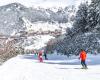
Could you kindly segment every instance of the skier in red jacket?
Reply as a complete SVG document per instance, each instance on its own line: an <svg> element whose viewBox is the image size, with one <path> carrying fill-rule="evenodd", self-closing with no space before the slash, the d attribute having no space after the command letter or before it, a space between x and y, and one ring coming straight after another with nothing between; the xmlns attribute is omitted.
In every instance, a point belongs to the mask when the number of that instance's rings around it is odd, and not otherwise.
<svg viewBox="0 0 100 80"><path fill-rule="evenodd" d="M79 57L81 60L81 64L83 68L81 69L87 69L87 66L85 61L86 61L87 54L85 50L81 49L80 53L80 57Z"/></svg>
<svg viewBox="0 0 100 80"><path fill-rule="evenodd" d="M39 51L38 56L39 61L42 62L43 62L43 60L42 56L43 52L41 51Z"/></svg>

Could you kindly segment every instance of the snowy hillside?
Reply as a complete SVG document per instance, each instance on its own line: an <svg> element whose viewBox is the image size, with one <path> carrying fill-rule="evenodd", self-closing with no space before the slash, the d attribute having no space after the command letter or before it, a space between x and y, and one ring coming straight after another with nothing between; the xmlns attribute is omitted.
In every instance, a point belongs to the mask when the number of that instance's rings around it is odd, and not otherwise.
<svg viewBox="0 0 100 80"><path fill-rule="evenodd" d="M77 57L74 56L70 58L68 58L65 56L58 55L52 54L54 55L50 55L47 57L51 60L45 60L43 61L45 62L41 63L37 60L36 56L31 54L32 55L23 55L25 56L20 55L16 57L11 59L6 62L1 66L0 67L0 80L100 80L100 55L95 55L97 56L92 55L88 55L87 64L88 64L88 68L87 70L81 69L80 69L81 67L80 62Z"/></svg>
<svg viewBox="0 0 100 80"><path fill-rule="evenodd" d="M72 27L72 23L70 22L69 22L71 17L74 16L75 16L75 8L71 6L72 7L58 8L50 8L46 9L42 8L32 8L34 7L28 8L23 5L19 3L11 3L0 7L0 13L1 11L0 16L1 14L0 18L3 18L0 21L0 34L4 36L7 36L7 38L12 36L16 38L16 36L19 40L20 39L18 43L19 44L21 45L19 46L25 47L30 46L34 47L35 50L37 48L35 47L41 45L42 48L44 44L45 46L46 44L51 38L49 37L53 37L53 38L59 35L61 35L65 33L66 32L66 28L68 27ZM47 36L46 42L43 41L44 40L38 37L44 37L42 36ZM38 44L37 45L36 40L39 41L43 40L42 41L43 43ZM34 37L33 38L29 39L30 37ZM54 9L56 9L56 13L55 11ZM34 46L35 44L36 46Z"/></svg>
<svg viewBox="0 0 100 80"><path fill-rule="evenodd" d="M1 14L0 18L3 18L0 21L0 34L5 35L9 35L9 36L14 33L15 33L15 34L20 32L21 31L25 31L26 28L31 28L29 27L33 28L37 26L37 27L41 27L41 28L44 27L45 25L46 30L48 27L48 31L50 27L53 27L55 30L55 26L57 30L58 28L56 27L63 27L64 25L64 27L68 24L66 24L70 19L73 16L75 16L75 7L74 9L71 5L71 7L67 7L67 6L63 8L58 8L60 7L56 8L49 8L45 9L40 7L41 8L33 8L35 7L28 8L23 5L20 3L12 3L2 6L0 6L0 16ZM36 28L39 30L40 28ZM56 9L56 13L55 11Z"/></svg>
<svg viewBox="0 0 100 80"><path fill-rule="evenodd" d="M37 50L42 48L45 47L49 40L55 38L53 36L47 35L36 35L38 36L33 36L32 38L32 36L27 38L27 41L23 41L28 44L30 45L25 46L27 45L22 46L25 47L26 52L28 50L36 49ZM34 44L31 43L32 41L33 43Z"/></svg>
<svg viewBox="0 0 100 80"><path fill-rule="evenodd" d="M25 27L23 27L25 23L24 22L22 19L24 16L28 21L33 23L34 22L42 21L45 22L60 23L67 23L71 17L75 16L75 12L77 12L73 10L77 9L75 7L77 3L77 7L82 1L83 0L70 0L72 1L68 0L55 0L57 1L51 0L29 0L31 1L26 0L22 1L24 0L2 0L4 1L0 1L0 13L1 11L0 16L1 14L0 19L1 17L0 23L1 27L0 25L0 34L7 35L8 35L8 36L13 34L14 32L15 34L21 31L25 30ZM72 11L71 6L74 5L74 7ZM34 26L38 25L39 24L34 24ZM51 26L53 25L48 24ZM66 27L67 24L65 24ZM42 25L43 26L46 24ZM61 24L60 26L62 26ZM27 27L29 27L28 25ZM27 8L28 7L30 8ZM71 11L73 12L70 12Z"/></svg>

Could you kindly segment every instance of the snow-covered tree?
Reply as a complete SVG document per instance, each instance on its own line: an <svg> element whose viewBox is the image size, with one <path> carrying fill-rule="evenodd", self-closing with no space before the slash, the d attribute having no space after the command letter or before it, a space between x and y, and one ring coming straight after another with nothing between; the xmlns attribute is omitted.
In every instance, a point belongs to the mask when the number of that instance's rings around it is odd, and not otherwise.
<svg viewBox="0 0 100 80"><path fill-rule="evenodd" d="M88 27L91 31L92 30L96 27L100 20L100 5L99 7L100 3L100 0L92 0L92 2L89 7L88 12Z"/></svg>
<svg viewBox="0 0 100 80"><path fill-rule="evenodd" d="M74 27L74 31L75 33L73 34L80 32L80 31L84 33L84 32L88 31L86 29L87 24L87 20L88 10L88 4L86 3L82 3L79 7L79 9L76 14L75 21L73 25Z"/></svg>
<svg viewBox="0 0 100 80"><path fill-rule="evenodd" d="M89 6L88 3L81 4L79 7L79 10L77 11L75 21L72 28L67 28L66 33L66 37L62 40L58 40L60 41L56 43L55 48L58 52L62 52L62 53L67 55L68 54L73 54L78 55L80 50L80 49L84 49L85 50L89 53L95 54L95 52L96 50L99 54L100 50L100 35L99 37L100 33L100 0L92 0L92 2Z"/></svg>

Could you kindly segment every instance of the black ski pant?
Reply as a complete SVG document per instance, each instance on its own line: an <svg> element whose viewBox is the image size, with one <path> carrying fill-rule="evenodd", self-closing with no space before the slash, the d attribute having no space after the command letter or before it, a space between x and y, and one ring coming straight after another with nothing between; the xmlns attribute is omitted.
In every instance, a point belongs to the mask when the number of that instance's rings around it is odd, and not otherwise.
<svg viewBox="0 0 100 80"><path fill-rule="evenodd" d="M87 66L85 60L81 60L81 64L83 68L87 68Z"/></svg>

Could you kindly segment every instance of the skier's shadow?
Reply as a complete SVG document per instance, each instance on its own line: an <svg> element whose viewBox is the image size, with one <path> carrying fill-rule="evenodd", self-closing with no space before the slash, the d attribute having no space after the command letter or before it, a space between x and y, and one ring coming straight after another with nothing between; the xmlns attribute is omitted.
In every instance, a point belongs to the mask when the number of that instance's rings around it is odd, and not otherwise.
<svg viewBox="0 0 100 80"><path fill-rule="evenodd" d="M65 62L58 62L60 63L56 62L45 62L44 60L44 63L49 64L56 64L63 65L67 65L67 63Z"/></svg>
<svg viewBox="0 0 100 80"><path fill-rule="evenodd" d="M74 69L72 68L57 68L60 69Z"/></svg>
<svg viewBox="0 0 100 80"><path fill-rule="evenodd" d="M83 68L57 68L60 69L81 69ZM87 69L85 69L85 70L86 70ZM83 69L83 70L84 70L84 69Z"/></svg>

